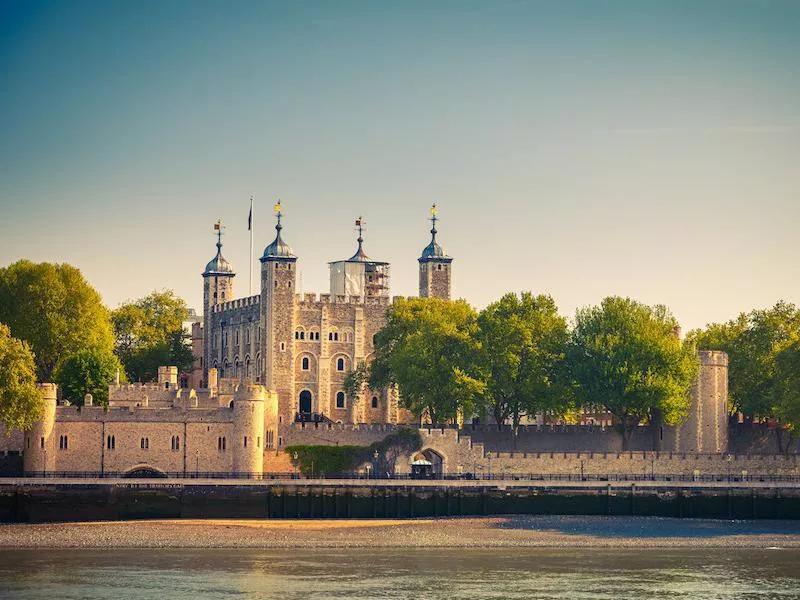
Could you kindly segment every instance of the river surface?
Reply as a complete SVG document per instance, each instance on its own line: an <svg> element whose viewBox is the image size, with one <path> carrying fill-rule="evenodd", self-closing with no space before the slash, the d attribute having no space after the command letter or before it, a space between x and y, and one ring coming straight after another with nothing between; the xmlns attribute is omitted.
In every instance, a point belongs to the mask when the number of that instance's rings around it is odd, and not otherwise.
<svg viewBox="0 0 800 600"><path fill-rule="evenodd" d="M488 549L388 550L350 549L286 550L232 549L28 550L0 550L0 597L23 600L110 599L198 600L202 598L305 599L498 599L643 599L654 598L685 599L769 599L800 598L800 549L658 549L627 550L603 549Z"/></svg>

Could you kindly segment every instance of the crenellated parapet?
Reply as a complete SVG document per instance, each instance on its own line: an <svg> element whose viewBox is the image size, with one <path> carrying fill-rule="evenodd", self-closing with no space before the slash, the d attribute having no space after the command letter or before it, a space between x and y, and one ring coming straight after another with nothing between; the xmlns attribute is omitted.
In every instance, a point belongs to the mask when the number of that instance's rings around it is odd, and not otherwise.
<svg viewBox="0 0 800 600"><path fill-rule="evenodd" d="M259 306L261 298L257 295L248 297L236 299L218 304L212 307L212 311L214 314L223 313Z"/></svg>

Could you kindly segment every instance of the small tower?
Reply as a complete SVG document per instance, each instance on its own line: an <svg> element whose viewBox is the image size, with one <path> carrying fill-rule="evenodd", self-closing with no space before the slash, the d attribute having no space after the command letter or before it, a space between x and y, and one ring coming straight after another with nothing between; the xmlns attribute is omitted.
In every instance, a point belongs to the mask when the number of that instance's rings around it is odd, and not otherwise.
<svg viewBox="0 0 800 600"><path fill-rule="evenodd" d="M56 443L55 428L57 397L57 385L50 383L44 383L37 385L43 396L43 413L41 419L33 424L31 428L25 432L23 455L24 472L29 475L53 473L56 468Z"/></svg>
<svg viewBox="0 0 800 600"><path fill-rule="evenodd" d="M355 254L348 259L329 263L330 273L330 292L332 301L336 302L338 297L346 297L357 296L363 298L389 297L389 263L371 260L365 253L363 247L363 234L365 222L361 216L355 220L355 226L358 233L357 242L358 246Z"/></svg>
<svg viewBox="0 0 800 600"><path fill-rule="evenodd" d="M445 299L451 299L451 264L453 259L445 254L436 240L437 207L434 203L430 210L432 226L431 233L431 241L423 250L419 260L419 296L424 298L433 297Z"/></svg>
<svg viewBox="0 0 800 600"><path fill-rule="evenodd" d="M291 419L293 412L294 367L293 360L294 355L295 303L296 271L297 256L293 252L289 245L282 240L281 233L282 208L279 200L274 209L277 220L275 240L267 246L261 258L261 283L260 320L262 328L262 364L256 366L256 372L261 374L260 382L269 390L275 390L278 394L282 418L286 420Z"/></svg>
<svg viewBox="0 0 800 600"><path fill-rule="evenodd" d="M255 384L240 384L234 393L233 406L233 438L232 442L233 454L233 472L237 474L261 474L263 470L263 460L265 437L265 401L267 394L263 386Z"/></svg>
<svg viewBox="0 0 800 600"><path fill-rule="evenodd" d="M235 275L231 264L223 257L221 252L222 244L221 240L223 229L222 222L218 220L213 226L217 236L217 254L207 265L202 275L204 279L204 306L203 317L204 329L203 352L203 381L208 384L208 370L212 365L210 363L215 355L219 355L219 350L222 340L217 338L215 347L212 314L215 306L233 299L233 279Z"/></svg>

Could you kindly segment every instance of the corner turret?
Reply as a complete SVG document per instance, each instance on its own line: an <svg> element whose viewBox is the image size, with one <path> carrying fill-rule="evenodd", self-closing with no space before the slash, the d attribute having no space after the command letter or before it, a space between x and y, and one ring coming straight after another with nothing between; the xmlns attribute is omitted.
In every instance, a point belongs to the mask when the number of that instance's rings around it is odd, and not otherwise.
<svg viewBox="0 0 800 600"><path fill-rule="evenodd" d="M443 250L436 240L437 207L434 203L430 210L432 226L431 232L431 241L423 250L419 259L419 296L424 298L433 297L445 299L451 299L451 264L453 259L445 254Z"/></svg>
<svg viewBox="0 0 800 600"><path fill-rule="evenodd" d="M296 317L295 312L296 267L297 257L289 246L281 237L282 206L279 199L274 208L277 221L275 240L267 246L261 258L261 283L260 318L262 329L262 346L263 351L262 364L256 366L256 370L262 374L260 381L266 388L276 391L288 407L288 400L293 394L293 335ZM291 413L287 410L286 418Z"/></svg>
<svg viewBox="0 0 800 600"><path fill-rule="evenodd" d="M214 230L217 236L217 254L207 265L202 275L204 280L204 306L203 323L204 327L203 356L203 381L207 383L208 370L213 356L217 354L214 336L212 330L212 316L213 308L217 305L233 299L233 279L235 275L231 264L221 255L222 244L221 239L223 231L222 222L218 220L214 225ZM221 344L221 340L216 340Z"/></svg>

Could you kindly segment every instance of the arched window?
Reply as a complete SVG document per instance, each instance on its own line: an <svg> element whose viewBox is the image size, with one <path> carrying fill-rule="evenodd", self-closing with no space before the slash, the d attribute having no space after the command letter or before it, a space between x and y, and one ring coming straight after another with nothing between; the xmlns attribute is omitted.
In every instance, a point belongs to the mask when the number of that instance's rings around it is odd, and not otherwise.
<svg viewBox="0 0 800 600"><path fill-rule="evenodd" d="M339 391L336 395L336 408L339 409L344 409L345 407L345 394L343 391Z"/></svg>
<svg viewBox="0 0 800 600"><path fill-rule="evenodd" d="M223 451L223 453L226 449L226 439L223 435L223 437L218 437L218 451Z"/></svg>
<svg viewBox="0 0 800 600"><path fill-rule="evenodd" d="M337 371L341 371L340 372L345 370L345 362L344 358L338 358L337 360L337 364L336 362L337 367Z"/></svg>
<svg viewBox="0 0 800 600"><path fill-rule="evenodd" d="M307 357L303 357L301 362L301 366L302 370L306 370L306 371L310 369L309 358Z"/></svg>
<svg viewBox="0 0 800 600"><path fill-rule="evenodd" d="M180 436L172 436L171 443L171 450L176 451L180 450Z"/></svg>
<svg viewBox="0 0 800 600"><path fill-rule="evenodd" d="M378 408L378 398L377 396L373 396L371 399L371 407L374 409Z"/></svg>
<svg viewBox="0 0 800 600"><path fill-rule="evenodd" d="M113 435L108 435L107 438L107 449L112 450L116 449L115 448L115 436Z"/></svg>
<svg viewBox="0 0 800 600"><path fill-rule="evenodd" d="M144 450L150 449L149 448L149 438L145 437L142 437L140 441L140 448Z"/></svg>

